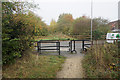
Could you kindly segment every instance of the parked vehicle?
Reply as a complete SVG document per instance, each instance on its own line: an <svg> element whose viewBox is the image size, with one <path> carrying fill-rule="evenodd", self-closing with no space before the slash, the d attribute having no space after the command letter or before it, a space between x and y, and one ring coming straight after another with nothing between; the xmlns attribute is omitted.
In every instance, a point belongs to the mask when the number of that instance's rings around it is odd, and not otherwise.
<svg viewBox="0 0 120 80"><path fill-rule="evenodd" d="M106 38L107 39L106 42L109 43L114 43L114 41L115 41L118 39L120 39L120 33L107 33ZM120 40L118 40L119 42ZM109 39L111 40L108 40Z"/></svg>

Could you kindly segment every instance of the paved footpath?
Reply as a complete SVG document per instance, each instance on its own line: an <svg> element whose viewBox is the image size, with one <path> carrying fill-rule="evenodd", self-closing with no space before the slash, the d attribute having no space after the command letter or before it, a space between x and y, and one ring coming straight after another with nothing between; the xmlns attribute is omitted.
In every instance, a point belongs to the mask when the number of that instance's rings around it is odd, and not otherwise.
<svg viewBox="0 0 120 80"><path fill-rule="evenodd" d="M84 54L81 54L80 51L81 46L82 46L80 42L75 42L77 43L76 46L77 54L61 54L66 57L67 57L65 63L61 66L63 66L62 70L58 72L56 77L59 78L84 78L84 71L82 67L82 63L81 62L84 57Z"/></svg>
<svg viewBox="0 0 120 80"><path fill-rule="evenodd" d="M56 77L59 78L83 78L84 76L84 71L82 67L82 63L81 62L84 57L84 56L85 55L80 53L80 49L82 48L82 43L80 42L76 42L76 45L75 45L77 53L75 54L70 54L68 51L67 53L68 49L66 48L61 48L61 55L66 57L66 61L65 62L62 66L63 67L62 70L58 72ZM61 41L61 45L68 45L69 42L67 41ZM58 55L58 53L48 53L51 55ZM43 53L43 55L49 55L44 53ZM49 44L45 44L43 45L47 45Z"/></svg>
<svg viewBox="0 0 120 80"><path fill-rule="evenodd" d="M81 62L83 58L83 54L82 56L79 52L79 54L73 54L69 55L71 54L65 55L67 58L64 64L63 63L63 67L62 70L58 72L56 77L59 78L83 78L84 76L84 72L82 67L82 63Z"/></svg>

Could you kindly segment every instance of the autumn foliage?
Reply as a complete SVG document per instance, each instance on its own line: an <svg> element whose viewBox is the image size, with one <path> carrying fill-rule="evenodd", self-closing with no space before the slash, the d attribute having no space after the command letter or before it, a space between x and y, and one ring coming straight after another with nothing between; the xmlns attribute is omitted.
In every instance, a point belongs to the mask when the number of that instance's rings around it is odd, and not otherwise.
<svg viewBox="0 0 120 80"><path fill-rule="evenodd" d="M14 58L21 57L22 55L24 50L28 49L32 44L33 37L37 35L43 36L47 35L47 25L43 22L39 16L35 15L32 11L28 10L25 10L25 7L27 7L31 5L32 4L26 3L9 2L3 2L2 5L2 58L3 64L10 63L16 59ZM32 6L31 6L31 8L36 8Z"/></svg>

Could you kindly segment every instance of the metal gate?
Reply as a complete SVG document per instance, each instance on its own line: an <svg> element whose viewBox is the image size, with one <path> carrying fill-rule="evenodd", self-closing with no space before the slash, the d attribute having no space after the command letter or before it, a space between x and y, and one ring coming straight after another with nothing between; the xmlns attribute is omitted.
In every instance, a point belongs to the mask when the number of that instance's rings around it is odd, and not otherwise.
<svg viewBox="0 0 120 80"><path fill-rule="evenodd" d="M41 40L37 42L37 49L39 53L40 51L40 55L42 50L54 50L58 51L58 52L60 56L60 48L69 48L69 52L77 52L76 49L75 44L76 46L76 42L81 41L82 43L82 48L83 52L86 48L84 47L91 47L87 45L92 45L90 44L85 44L85 41L90 41L88 40L70 40L68 44L69 45L61 45L60 41L58 40ZM43 43L50 43L55 45L50 45L42 46ZM45 49L45 48L49 48L50 49ZM54 48L55 49L53 49L53 48Z"/></svg>

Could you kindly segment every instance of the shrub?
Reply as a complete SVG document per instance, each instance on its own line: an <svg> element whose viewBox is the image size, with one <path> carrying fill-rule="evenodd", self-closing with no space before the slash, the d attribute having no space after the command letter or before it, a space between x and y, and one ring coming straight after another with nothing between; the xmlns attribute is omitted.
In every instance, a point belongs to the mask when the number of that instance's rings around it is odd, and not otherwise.
<svg viewBox="0 0 120 80"><path fill-rule="evenodd" d="M87 52L83 61L83 67L85 68L86 74L87 77L91 78L95 77L96 78L118 78L118 58L119 60L118 53L118 47L116 45L118 44L105 44L103 45L95 45L90 48Z"/></svg>

